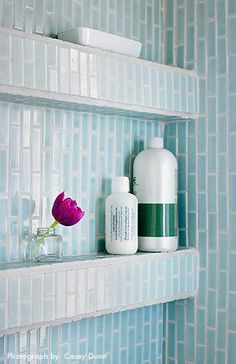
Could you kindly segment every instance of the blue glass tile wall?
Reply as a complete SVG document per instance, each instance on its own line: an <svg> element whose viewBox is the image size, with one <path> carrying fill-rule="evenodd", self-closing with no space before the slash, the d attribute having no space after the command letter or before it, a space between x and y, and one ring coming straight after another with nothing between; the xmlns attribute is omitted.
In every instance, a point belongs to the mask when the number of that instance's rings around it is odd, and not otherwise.
<svg viewBox="0 0 236 364"><path fill-rule="evenodd" d="M129 173L133 156L144 147L147 136L163 134L158 123L113 117L105 117L84 113L73 113L47 109L22 107L13 104L1 103L0 154L0 254L1 260L17 260L21 254L21 243L38 224L48 224L50 220L50 206L55 194L62 189L78 198L80 204L86 211L86 217L80 225L62 231L64 238L63 251L68 254L77 254L96 251L103 248L104 199L111 189L111 177L117 173ZM86 353L92 350L99 354L104 351L108 352L106 363L160 363L162 355L162 305L97 318L55 327L25 332L0 338L0 362L9 363L20 362L16 359L2 359L7 352L18 353L42 353L52 351L63 355L66 351ZM76 26L88 26L139 40L143 43L142 57L150 60L161 61L164 37L162 32L164 1L126 0L105 1L69 0L0 0L0 26L17 29L22 31L54 36L57 32ZM34 83L30 75L27 79L29 87ZM20 75L16 73L12 75L18 83ZM0 74L3 79L7 75L2 68ZM33 76L33 70L28 67L27 72ZM95 221L95 212L99 219ZM71 359L71 363L79 362ZM50 362L45 359L40 362ZM96 198L97 204L92 202Z"/></svg>
<svg viewBox="0 0 236 364"><path fill-rule="evenodd" d="M64 30L80 26L90 27L130 38L143 43L141 57L149 60L160 61L163 47L163 35L161 30L163 25L164 0L158 0L154 1L150 0L114 0L110 1L92 0L46 0L42 1L34 0L0 0L0 24L4 27L13 28L27 32L42 34L52 36Z"/></svg>
<svg viewBox="0 0 236 364"><path fill-rule="evenodd" d="M169 12L176 14L175 20L169 25L170 39L166 40L165 57L168 63L187 68L196 68L200 76L200 117L196 122L171 124L166 127L165 133L166 145L178 156L179 170L179 208L181 212L179 219L181 245L196 246L200 252L200 290L196 300L188 300L169 304L165 306L166 328L165 363L181 363L234 364L236 359L236 287L235 283L236 265L236 249L235 238L236 212L235 193L236 185L235 150L236 140L235 135L236 127L235 110L236 70L235 65L236 49L235 45L236 13L235 0L214 0L210 1L187 0L183 1L168 2Z"/></svg>
<svg viewBox="0 0 236 364"><path fill-rule="evenodd" d="M162 127L158 122L146 121L135 119L65 111L21 106L14 104L0 103L1 122L0 135L0 160L1 172L0 195L1 212L0 227L0 256L2 261L20 259L22 249L32 230L41 225L48 225L51 221L50 207L56 194L63 189L77 199L86 212L83 222L71 228L62 228L64 253L70 255L104 250L104 198L110 193L112 177L117 174L131 175L132 161L137 152L145 147L148 136L162 134ZM18 361L6 357L8 352L29 354L34 353L61 353L62 357L61 363L69 361L63 358L65 352L73 352L76 345L78 354L88 353L95 350L95 353L108 352L107 363L130 363L134 356L141 363L161 363L162 332L161 328L162 306L155 306L151 309L147 308L114 315L108 315L95 319L90 319L66 325L8 336L0 339L1 357L5 354L5 363L13 363ZM83 341L77 333L80 327L84 330ZM102 325L102 334L97 334L94 330ZM109 334L112 326L116 325L114 335ZM160 325L155 318L155 314L159 315Z"/></svg>
<svg viewBox="0 0 236 364"><path fill-rule="evenodd" d="M86 363L127 364L149 364L151 363L162 364L162 344L163 322L162 318L163 314L163 304L133 310L87 319L83 319L79 321L52 327L43 327L37 330L23 331L19 333L6 336L0 338L0 362L3 363L5 357L5 363L15 364L20 362L61 363Z"/></svg>
<svg viewBox="0 0 236 364"><path fill-rule="evenodd" d="M65 190L67 194L77 199L79 204L86 212L83 221L71 228L61 227L57 230L63 234L63 250L65 255L91 253L104 250L104 205L106 196L111 192L112 178L116 175L131 175L133 157L144 147L149 136L162 134L162 127L158 122L111 116L103 116L95 114L61 111L52 109L34 108L5 103L0 103L1 126L0 131L0 166L1 170L0 197L1 214L0 225L0 261L20 259L24 252L25 240L40 226L48 226L53 220L51 213L51 207L54 199L59 192Z"/></svg>

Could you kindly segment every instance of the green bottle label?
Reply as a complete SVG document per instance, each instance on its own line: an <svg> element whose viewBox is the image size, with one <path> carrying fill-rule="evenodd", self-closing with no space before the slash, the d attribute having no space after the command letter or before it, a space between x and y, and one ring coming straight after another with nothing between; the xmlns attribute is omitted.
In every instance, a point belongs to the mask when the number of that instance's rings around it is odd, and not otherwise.
<svg viewBox="0 0 236 364"><path fill-rule="evenodd" d="M155 237L168 237L177 236L177 204L150 204L138 204L138 236Z"/></svg>

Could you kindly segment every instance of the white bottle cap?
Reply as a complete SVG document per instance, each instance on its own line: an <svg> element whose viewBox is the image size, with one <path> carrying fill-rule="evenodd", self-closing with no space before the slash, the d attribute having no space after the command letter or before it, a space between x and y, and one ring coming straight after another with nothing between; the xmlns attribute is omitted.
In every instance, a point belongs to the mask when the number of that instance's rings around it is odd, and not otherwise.
<svg viewBox="0 0 236 364"><path fill-rule="evenodd" d="M163 148L163 138L161 137L151 137L148 141L148 148Z"/></svg>
<svg viewBox="0 0 236 364"><path fill-rule="evenodd" d="M114 178L114 189L113 187L114 192L129 192L129 178L127 177L122 176L118 176Z"/></svg>

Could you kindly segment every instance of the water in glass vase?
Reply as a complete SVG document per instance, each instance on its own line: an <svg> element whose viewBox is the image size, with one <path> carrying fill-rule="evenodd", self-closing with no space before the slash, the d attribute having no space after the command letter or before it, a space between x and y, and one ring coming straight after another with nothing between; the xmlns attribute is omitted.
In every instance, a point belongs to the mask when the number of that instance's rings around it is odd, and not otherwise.
<svg viewBox="0 0 236 364"><path fill-rule="evenodd" d="M32 254L34 261L39 262L49 262L60 261L62 258L62 236L55 233L55 229L53 228L38 228L37 230L37 234L34 234L32 240L32 247L33 249Z"/></svg>

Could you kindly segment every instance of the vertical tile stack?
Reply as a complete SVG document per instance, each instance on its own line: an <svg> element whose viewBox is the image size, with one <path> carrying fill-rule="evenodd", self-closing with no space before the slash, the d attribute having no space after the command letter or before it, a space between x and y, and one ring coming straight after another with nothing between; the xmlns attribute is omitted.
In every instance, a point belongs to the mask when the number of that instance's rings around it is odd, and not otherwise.
<svg viewBox="0 0 236 364"><path fill-rule="evenodd" d="M236 296L235 273L236 252L235 237L236 215L235 191L236 177L235 159L236 151L236 124L235 120L236 90L236 45L235 40L236 18L236 8L235 1L214 0L210 1L193 0L189 1L179 0L172 9L173 1L167 1L168 14L176 14L169 29L170 35L166 45L166 57L171 64L189 68L196 68L200 78L200 116L196 123L180 123L167 126L166 133L167 144L178 157L179 167L179 204L181 212L179 216L180 232L180 242L184 245L196 246L200 252L200 288L197 300L193 302L186 301L174 303L167 306L167 317L166 362L211 363L234 363L236 355L236 327L235 314Z"/></svg>

